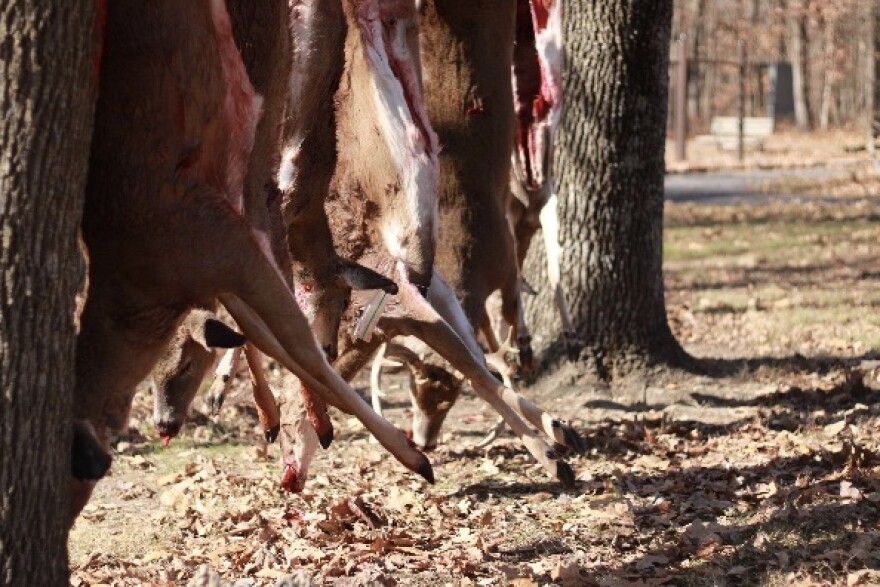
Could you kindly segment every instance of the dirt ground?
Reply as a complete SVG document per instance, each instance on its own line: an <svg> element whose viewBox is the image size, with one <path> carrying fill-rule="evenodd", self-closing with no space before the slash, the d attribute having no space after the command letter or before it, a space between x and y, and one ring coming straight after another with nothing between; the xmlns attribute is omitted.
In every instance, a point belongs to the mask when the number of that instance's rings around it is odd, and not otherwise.
<svg viewBox="0 0 880 587"><path fill-rule="evenodd" d="M101 483L71 535L72 585L187 584L195 574L242 585L308 584L447 585L880 585L880 287L880 207L851 201L845 204L763 204L746 207L667 205L665 252L668 314L676 336L693 355L703 358L713 376L679 376L634 390L605 389L539 384L521 391L580 427L590 447L587 456L570 460L579 478L577 490L566 493L544 476L513 436L504 436L484 450L473 447L494 422L494 415L470 395L454 407L438 450L431 454L438 484L428 486L370 443L358 423L337 417L334 446L318 455L305 493L288 495L278 488L277 447L264 445L242 384L237 402L212 419L198 414L169 448L161 448L149 419L149 394L139 396L128 436L118 441L112 475ZM404 428L408 416L406 395L399 380L389 380L388 417Z"/></svg>

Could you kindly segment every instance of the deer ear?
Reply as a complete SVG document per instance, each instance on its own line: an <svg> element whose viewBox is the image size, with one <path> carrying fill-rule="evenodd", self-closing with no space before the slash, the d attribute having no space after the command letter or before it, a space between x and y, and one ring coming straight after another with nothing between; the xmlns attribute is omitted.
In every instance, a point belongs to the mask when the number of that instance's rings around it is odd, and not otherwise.
<svg viewBox="0 0 880 587"><path fill-rule="evenodd" d="M393 281L373 270L354 262L345 260L340 260L338 267L338 279L351 288L355 290L361 290L380 289L390 294L396 294L398 290L397 284Z"/></svg>
<svg viewBox="0 0 880 587"><path fill-rule="evenodd" d="M246 337L232 329L223 322L214 318L207 318L204 323L204 328L203 332L204 336L203 340L197 340L207 348L232 348L242 346L246 341Z"/></svg>

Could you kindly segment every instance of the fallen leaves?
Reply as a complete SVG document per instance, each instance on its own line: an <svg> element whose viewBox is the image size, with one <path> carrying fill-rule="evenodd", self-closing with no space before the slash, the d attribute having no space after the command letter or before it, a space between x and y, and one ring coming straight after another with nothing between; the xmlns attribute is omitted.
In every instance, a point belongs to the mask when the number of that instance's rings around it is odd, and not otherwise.
<svg viewBox="0 0 880 587"><path fill-rule="evenodd" d="M577 491L566 493L548 481L514 440L505 437L484 450L472 449L463 431L481 432L490 418L453 419L451 441L431 454L439 484L430 487L412 478L364 437L358 427L341 424L334 446L316 457L313 476L303 494L293 496L277 490L276 447L269 447L269 457L255 453L254 419L238 410L228 429L212 428L209 444L185 434L168 449L150 450L150 440L129 440L116 457L113 476L99 484L99 492L74 530L72 585L215 585L315 584L358 585L604 585L753 584L774 573L785 583L875 585L880 561L880 410L871 390L842 371L827 370L815 375L814 385L761 384L751 399L739 397L740 390L701 387L701 393L756 406L740 418L742 406L711 407L733 416L722 424L699 419L703 405L690 406L692 412L645 411L636 416L596 418L586 427L592 455L572 461L580 483ZM688 385L680 382L656 393L689 394ZM468 397L456 408L469 415L480 411ZM129 528L144 527L150 531L126 543Z"/></svg>

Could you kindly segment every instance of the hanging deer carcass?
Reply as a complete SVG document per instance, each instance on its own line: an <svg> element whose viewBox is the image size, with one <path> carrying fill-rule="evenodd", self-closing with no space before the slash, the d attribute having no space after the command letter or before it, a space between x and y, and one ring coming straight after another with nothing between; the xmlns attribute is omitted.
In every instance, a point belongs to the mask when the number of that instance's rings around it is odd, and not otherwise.
<svg viewBox="0 0 880 587"><path fill-rule="evenodd" d="M330 367L317 344L274 257L268 232L271 215L264 196L263 208L243 200L242 189L263 100L254 92L234 43L226 5L218 0L116 0L109 2L82 233L89 252L89 291L78 339L73 418L90 424L98 444L107 451L110 433L125 427L135 386L149 374L187 310L219 298L250 340L285 366L328 402L354 414L408 467L431 480L430 462L408 444L403 434L378 417ZM71 477L71 522L88 500L95 479Z"/></svg>

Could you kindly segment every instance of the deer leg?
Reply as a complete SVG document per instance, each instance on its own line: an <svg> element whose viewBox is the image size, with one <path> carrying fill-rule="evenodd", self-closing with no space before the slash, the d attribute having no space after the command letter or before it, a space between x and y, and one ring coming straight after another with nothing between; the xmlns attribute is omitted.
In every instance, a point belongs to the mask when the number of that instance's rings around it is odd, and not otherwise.
<svg viewBox="0 0 880 587"><path fill-rule="evenodd" d="M560 316L567 352L570 360L576 360L580 351L575 328L566 303L564 291L561 284L561 247L559 243L559 225L557 205L558 198L554 190L541 210L539 217L546 250L548 275L550 284Z"/></svg>
<svg viewBox="0 0 880 587"><path fill-rule="evenodd" d="M383 321L393 321L393 328L398 332L419 337L471 380L475 392L499 413L537 461L554 477L567 486L574 485L574 475L570 466L559 458L545 441L520 418L498 388L504 388L468 349L459 337L421 296L416 288L407 281L401 270L400 296L402 303L413 315L401 318L386 317ZM438 277L435 273L432 289L437 285ZM561 444L565 444L566 439L560 435Z"/></svg>
<svg viewBox="0 0 880 587"><path fill-rule="evenodd" d="M261 358L256 348L250 343L246 343L244 349L245 354L253 387L253 393L258 412L258 416L267 441L273 443L277 437L280 427L280 412L274 396L262 370Z"/></svg>
<svg viewBox="0 0 880 587"><path fill-rule="evenodd" d="M570 448L580 454L584 454L585 448L582 438L572 427L551 416L495 379L481 363L477 362L479 368L466 372L459 365L452 364L467 376L476 387L475 376L479 376L479 380L484 387L499 395L505 403L556 442ZM433 319L428 312L435 314L434 309L450 324L459 324L462 320L455 314L463 314L461 307L457 304L451 288L439 274L435 274L432 284L434 295L431 299L432 307L425 304L426 308L421 308L422 315L429 320ZM470 330L456 331L456 335L463 338ZM466 344L469 349L476 343ZM446 313L453 313L448 319ZM472 351L472 356L480 356Z"/></svg>
<svg viewBox="0 0 880 587"><path fill-rule="evenodd" d="M219 196L204 198L194 195L192 199L203 224L211 228L198 235L205 242L207 251L217 250L201 266L207 279L217 280L218 290L228 292L221 295L220 300L243 330L249 341L274 358L297 376L305 387L320 394L324 400L343 409L358 418L401 463L432 482L433 474L430 463L422 453L410 446L404 434L374 412L329 365L296 302L294 293L285 281L268 248L268 243L224 205L218 205Z"/></svg>
<svg viewBox="0 0 880 587"><path fill-rule="evenodd" d="M519 364L523 372L530 373L534 370L534 358L531 343L531 337L525 322L524 311L521 301L521 290L519 276L515 279L511 279L502 290L502 315L505 321L510 327L510 338L516 341Z"/></svg>
<svg viewBox="0 0 880 587"><path fill-rule="evenodd" d="M404 434L374 412L348 385L327 363L317 344L313 343L314 351L310 348L302 352L303 345L292 354L297 355L297 361L287 353L289 346L281 343L278 339L291 343L290 337L296 333L277 333L266 325L257 309L251 307L245 300L229 294L220 297L223 304L252 341L265 352L280 362L297 376L305 386L321 395L327 402L358 418L386 449L408 468L433 482L433 474L430 463L423 454L410 446ZM270 315L268 320L277 325L285 318ZM263 300L255 299L255 307L262 309ZM307 364L314 375L300 365ZM303 355L312 355L308 361Z"/></svg>

